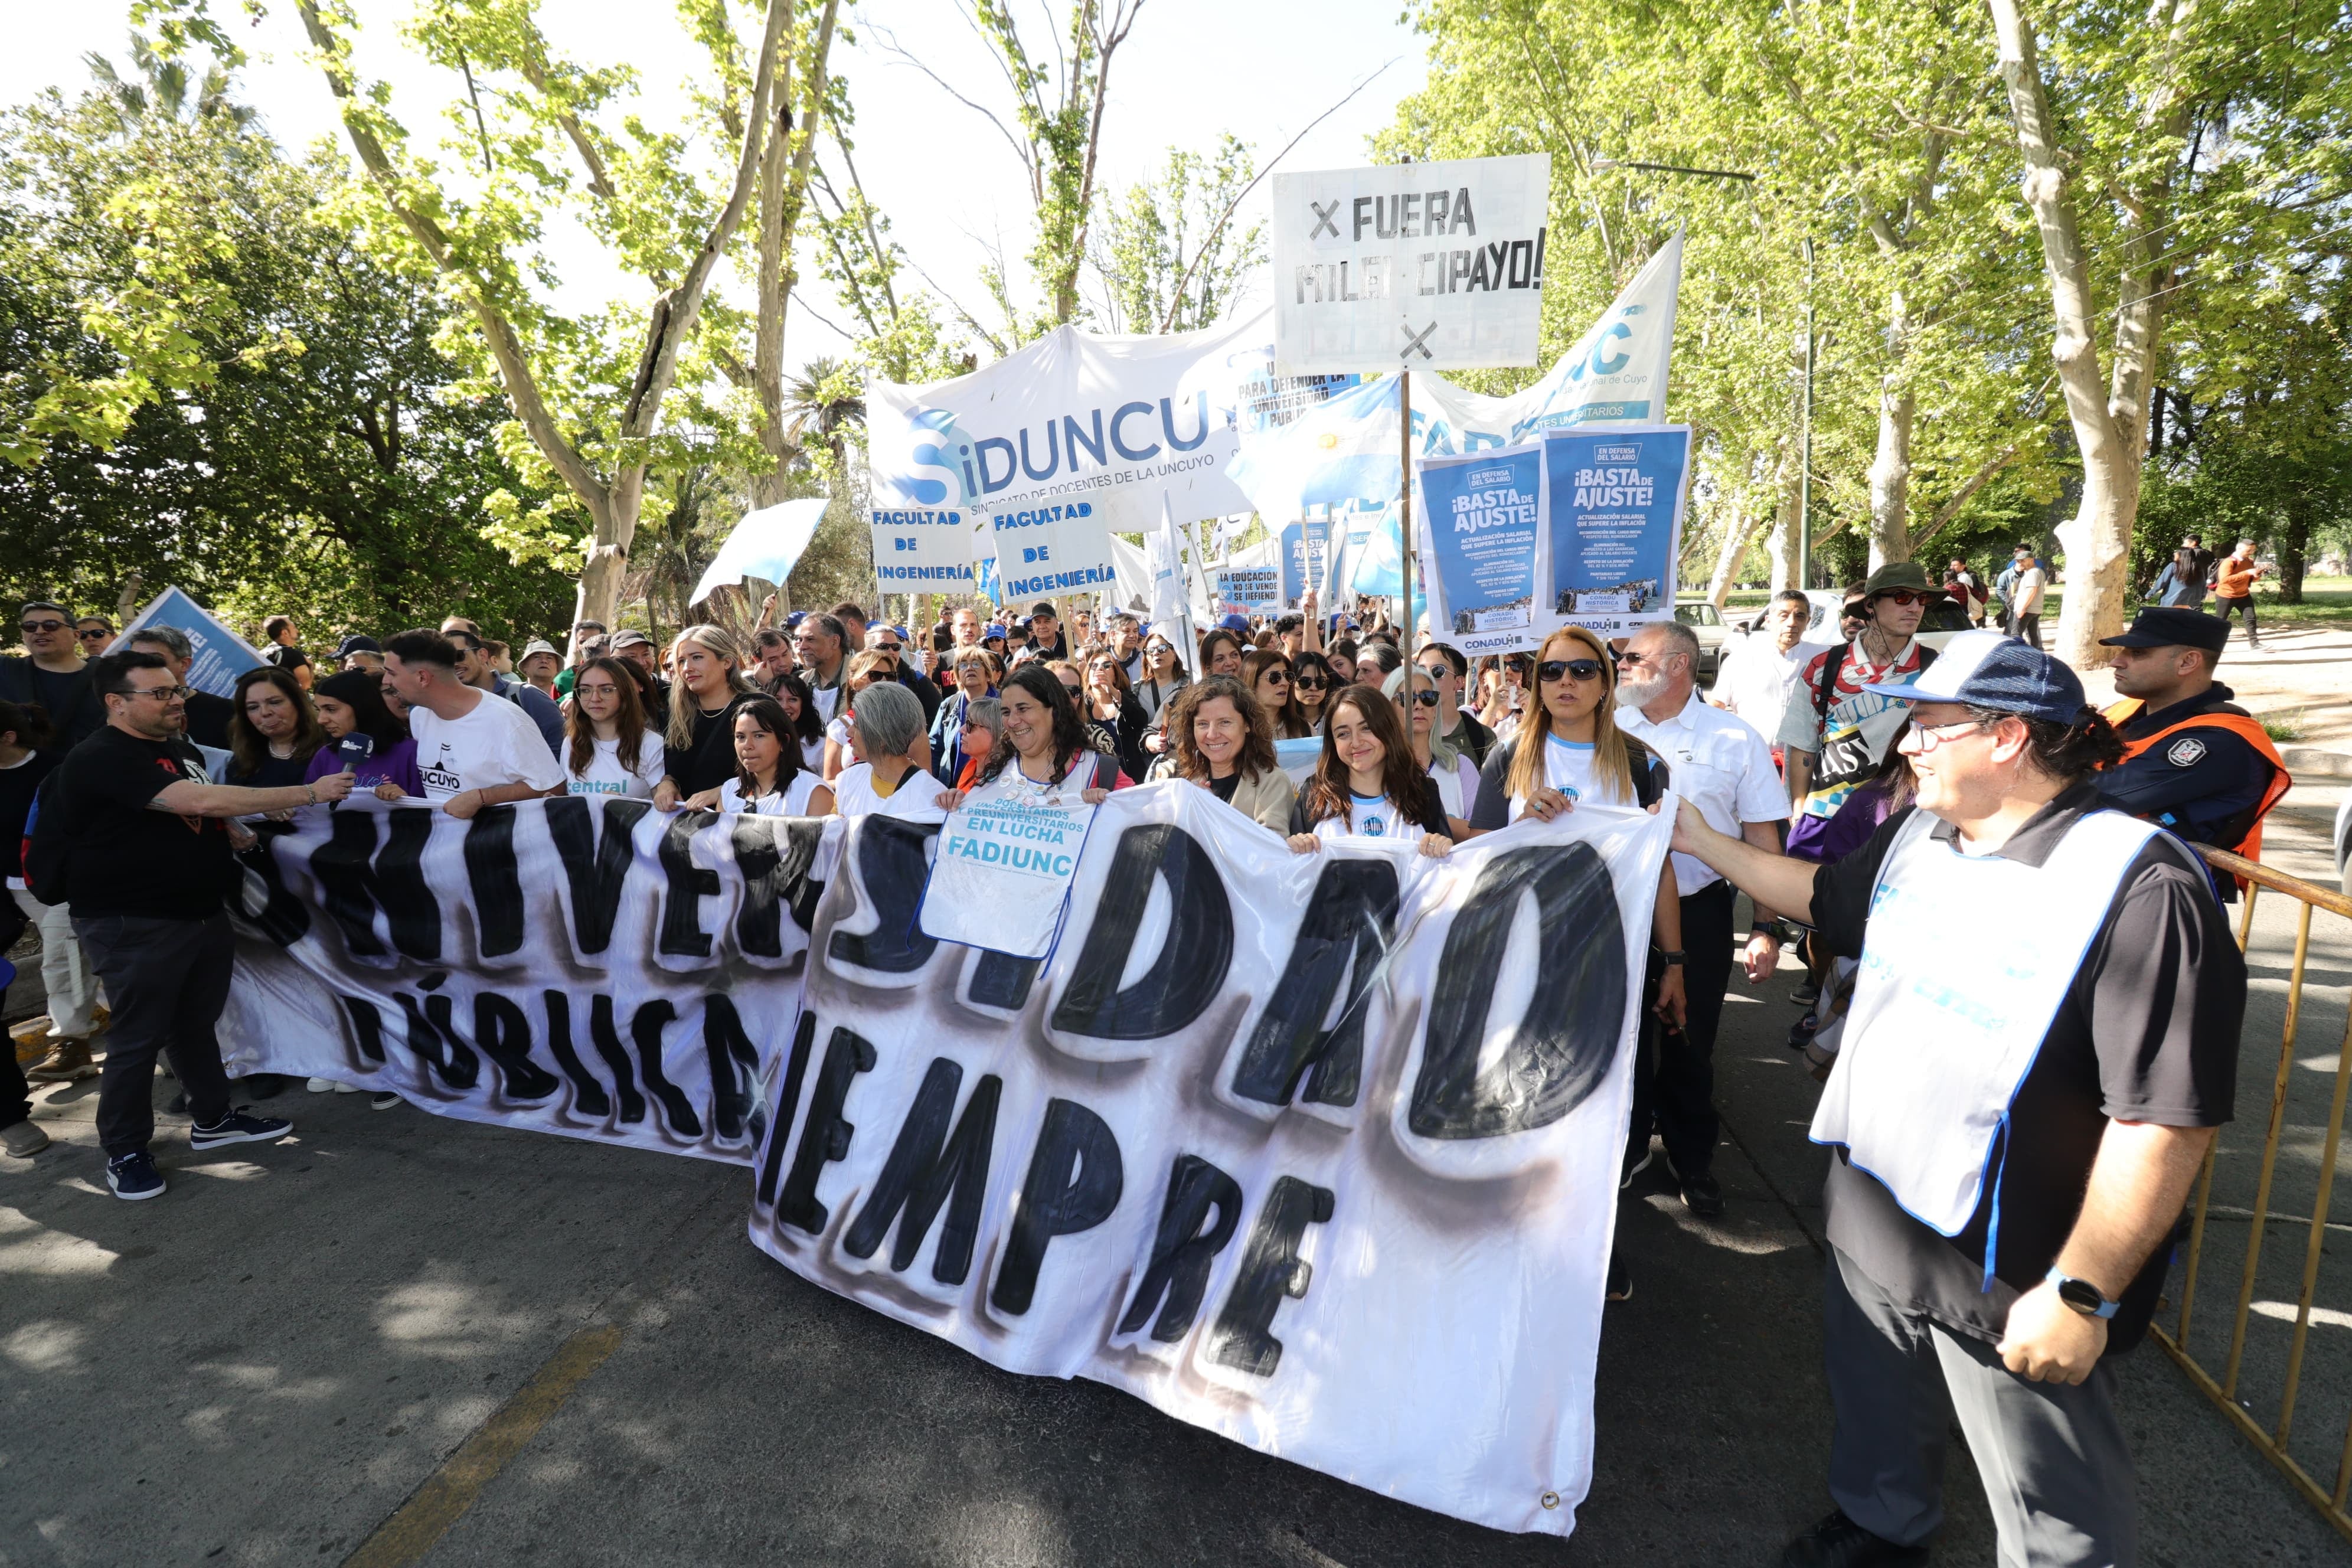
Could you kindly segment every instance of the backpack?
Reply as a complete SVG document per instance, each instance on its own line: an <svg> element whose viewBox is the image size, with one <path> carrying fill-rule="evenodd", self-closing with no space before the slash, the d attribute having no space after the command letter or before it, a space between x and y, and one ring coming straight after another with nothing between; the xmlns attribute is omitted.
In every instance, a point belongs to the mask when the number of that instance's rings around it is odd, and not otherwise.
<svg viewBox="0 0 2352 1568"><path fill-rule="evenodd" d="M1825 723L1833 700L1837 679L1853 644L1848 642L1838 645L1823 660L1822 668L1812 695L1818 719ZM1919 648L1920 659L1917 675L1924 676L1938 656L1936 648L1923 645Z"/></svg>
<svg viewBox="0 0 2352 1568"><path fill-rule="evenodd" d="M63 771L56 768L37 784L26 822L23 872L27 889L36 901L49 905L68 904L70 852L68 831L50 795Z"/></svg>

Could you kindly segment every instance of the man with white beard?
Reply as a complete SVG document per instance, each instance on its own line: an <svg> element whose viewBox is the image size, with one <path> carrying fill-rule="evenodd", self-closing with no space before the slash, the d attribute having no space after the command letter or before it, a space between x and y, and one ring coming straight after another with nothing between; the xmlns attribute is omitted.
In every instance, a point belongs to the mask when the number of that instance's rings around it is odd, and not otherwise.
<svg viewBox="0 0 2352 1568"><path fill-rule="evenodd" d="M1736 889L1695 857L1674 855L1685 953L1665 956L1684 963L1687 1016L1681 1029L1670 1031L1645 1015L1638 1056L1625 1180L1647 1163L1654 1123L1686 1206L1703 1219L1723 1213L1723 1195L1710 1171L1720 1126L1712 1101L1712 1051L1732 965ZM1675 792L1698 807L1711 826L1777 856L1780 828L1789 811L1787 793L1763 737L1731 711L1709 706L1695 690L1699 646L1690 629L1672 620L1647 625L1632 638L1619 663L1617 725L1654 750L1666 764ZM1760 984L1776 968L1780 946L1773 912L1759 905L1743 952L1750 984Z"/></svg>

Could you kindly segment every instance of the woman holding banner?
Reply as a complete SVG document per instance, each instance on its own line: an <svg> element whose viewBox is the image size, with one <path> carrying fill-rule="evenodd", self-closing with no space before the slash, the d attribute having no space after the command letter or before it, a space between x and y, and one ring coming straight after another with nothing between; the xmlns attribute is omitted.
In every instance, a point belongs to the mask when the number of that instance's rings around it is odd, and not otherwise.
<svg viewBox="0 0 2352 1568"><path fill-rule="evenodd" d="M761 695L745 672L747 661L742 645L730 632L715 625L698 624L682 631L671 647L677 673L664 742L664 775L653 796L656 810L672 811L683 798L719 787L734 773L733 716L739 706Z"/></svg>
<svg viewBox="0 0 2352 1568"><path fill-rule="evenodd" d="M835 795L803 764L792 720L772 699L762 698L745 703L737 710L733 738L738 764L737 774L717 789L691 798L685 804L691 809L767 816L817 816L834 814Z"/></svg>
<svg viewBox="0 0 2352 1568"><path fill-rule="evenodd" d="M1061 679L1042 664L1034 662L1015 668L1006 679L1001 697L1004 745L988 759L968 797L1024 805L1058 804L1073 787L1086 804L1097 804L1127 781L1115 757L1089 749L1079 710ZM941 809L953 810L967 798L965 791L952 789L937 797Z"/></svg>
<svg viewBox="0 0 2352 1568"><path fill-rule="evenodd" d="M1347 836L1415 839L1422 854L1439 858L1449 853L1453 842L1436 786L1415 759L1394 705L1369 686L1352 685L1334 698L1320 757L1291 815L1288 841L1295 853L1318 853L1325 839Z"/></svg>
<svg viewBox="0 0 2352 1568"><path fill-rule="evenodd" d="M1170 731L1174 741L1171 764L1164 774L1193 783L1276 833L1287 833L1297 797L1296 789L1277 762L1269 716L1240 681L1214 675L1187 689L1170 708Z"/></svg>
<svg viewBox="0 0 2352 1568"><path fill-rule="evenodd" d="M236 679L229 730L231 759L225 783L244 787L274 788L302 784L312 756L327 744L327 736L293 674L276 666L265 665L245 672Z"/></svg>
<svg viewBox="0 0 2352 1568"><path fill-rule="evenodd" d="M629 661L607 655L595 658L579 668L566 716L567 740L564 760L568 794L650 799L665 774L666 760L659 738L649 732Z"/></svg>
<svg viewBox="0 0 2352 1568"><path fill-rule="evenodd" d="M855 761L832 782L835 813L847 818L875 813L913 820L938 821L941 813L932 792L920 786L929 777L923 754L927 742L922 705L914 693L893 680L881 679L846 698L852 714L850 736Z"/></svg>
<svg viewBox="0 0 2352 1568"><path fill-rule="evenodd" d="M1479 794L1479 774L1468 756L1434 735L1440 696L1426 676L1409 664L1391 673L1382 683L1382 691L1396 706L1407 730L1415 759L1437 787L1451 834L1457 842L1475 835L1469 822Z"/></svg>
<svg viewBox="0 0 2352 1568"><path fill-rule="evenodd" d="M385 702L379 678L363 670L352 668L318 682L311 694L320 726L330 742L312 755L301 781L310 784L346 767L338 744L353 733L366 735L373 744L369 756L354 764L355 788L371 789L381 799L424 798L424 787L416 762L415 745L405 721L394 715Z"/></svg>

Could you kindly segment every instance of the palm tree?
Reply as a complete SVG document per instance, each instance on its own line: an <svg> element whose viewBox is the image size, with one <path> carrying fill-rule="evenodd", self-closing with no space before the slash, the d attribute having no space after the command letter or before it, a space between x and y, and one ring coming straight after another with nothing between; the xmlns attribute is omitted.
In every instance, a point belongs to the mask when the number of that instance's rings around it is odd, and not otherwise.
<svg viewBox="0 0 2352 1568"><path fill-rule="evenodd" d="M192 85L188 68L179 60L158 57L144 38L134 33L131 36L131 56L137 79L125 79L108 58L94 51L83 57L103 96L110 100L125 121L143 121L151 111L166 120L194 121L222 117L237 129L252 123L258 111L229 100L234 78L217 64L209 65Z"/></svg>
<svg viewBox="0 0 2352 1568"><path fill-rule="evenodd" d="M832 357L824 355L808 363L799 374L785 380L782 406L787 438L804 452L812 437L827 451L831 474L837 476L845 471L845 429L865 424L866 411L853 368Z"/></svg>

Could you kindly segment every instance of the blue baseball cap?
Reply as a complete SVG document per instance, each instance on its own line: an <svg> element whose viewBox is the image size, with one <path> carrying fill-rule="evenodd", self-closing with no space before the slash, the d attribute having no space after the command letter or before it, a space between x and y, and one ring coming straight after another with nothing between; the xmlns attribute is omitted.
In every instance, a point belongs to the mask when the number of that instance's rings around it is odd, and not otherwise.
<svg viewBox="0 0 2352 1568"><path fill-rule="evenodd" d="M783 625L786 629L795 629L810 612L796 610L788 614L784 618Z"/></svg>
<svg viewBox="0 0 2352 1568"><path fill-rule="evenodd" d="M2062 661L1996 630L1969 630L1954 636L1924 675L1913 683L1869 683L1863 689L1904 702L1951 702L2068 725L2081 721L2089 711L2084 690L2076 674Z"/></svg>
<svg viewBox="0 0 2352 1568"><path fill-rule="evenodd" d="M1218 623L1218 626L1223 629L1245 635L1251 627L1247 616L1237 613L1225 615Z"/></svg>
<svg viewBox="0 0 2352 1568"><path fill-rule="evenodd" d="M990 623L982 628L982 640L1005 640L1008 636L1007 628L1001 624Z"/></svg>

